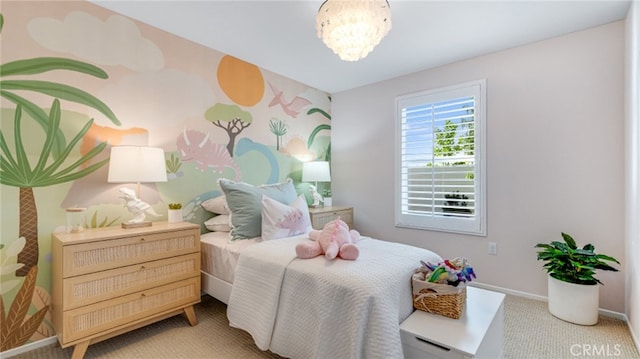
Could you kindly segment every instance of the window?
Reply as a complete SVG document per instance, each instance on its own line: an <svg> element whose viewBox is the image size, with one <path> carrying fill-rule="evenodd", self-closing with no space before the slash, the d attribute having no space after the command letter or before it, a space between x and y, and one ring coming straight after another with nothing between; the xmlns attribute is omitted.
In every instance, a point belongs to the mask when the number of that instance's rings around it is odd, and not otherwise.
<svg viewBox="0 0 640 359"><path fill-rule="evenodd" d="M395 216L396 226L479 235L486 235L485 162L485 112L486 84L484 79L449 87L402 96L396 99L397 118L396 145L396 157Z"/></svg>

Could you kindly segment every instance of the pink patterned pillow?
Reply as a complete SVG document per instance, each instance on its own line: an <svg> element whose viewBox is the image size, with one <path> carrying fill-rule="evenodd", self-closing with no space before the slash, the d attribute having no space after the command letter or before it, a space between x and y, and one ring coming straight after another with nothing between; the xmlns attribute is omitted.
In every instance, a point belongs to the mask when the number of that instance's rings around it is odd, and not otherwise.
<svg viewBox="0 0 640 359"><path fill-rule="evenodd" d="M264 240L276 239L309 233L312 228L307 203L304 195L300 195L289 205L283 204L264 195L262 197L262 226L261 235Z"/></svg>

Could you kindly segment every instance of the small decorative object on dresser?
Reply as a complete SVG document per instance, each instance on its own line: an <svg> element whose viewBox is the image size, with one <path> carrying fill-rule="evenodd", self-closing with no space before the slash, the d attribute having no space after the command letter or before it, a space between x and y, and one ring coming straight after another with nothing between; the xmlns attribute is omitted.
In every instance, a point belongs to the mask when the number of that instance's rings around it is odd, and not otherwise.
<svg viewBox="0 0 640 359"><path fill-rule="evenodd" d="M169 203L168 208L168 222L171 223L176 223L181 222L183 221L182 206L180 203Z"/></svg>
<svg viewBox="0 0 640 359"><path fill-rule="evenodd" d="M72 359L82 358L89 345L175 315L184 313L191 326L198 324L192 305L200 302L200 226L192 223L176 223L156 222L154 226L134 228L125 230L118 227L107 227L91 229L75 233L54 233L52 241L52 319L61 347L75 346Z"/></svg>
<svg viewBox="0 0 640 359"><path fill-rule="evenodd" d="M353 229L353 207L341 206L326 206L324 207L309 208L309 212L313 229L322 230L327 223L338 218L338 217L348 225L350 229Z"/></svg>

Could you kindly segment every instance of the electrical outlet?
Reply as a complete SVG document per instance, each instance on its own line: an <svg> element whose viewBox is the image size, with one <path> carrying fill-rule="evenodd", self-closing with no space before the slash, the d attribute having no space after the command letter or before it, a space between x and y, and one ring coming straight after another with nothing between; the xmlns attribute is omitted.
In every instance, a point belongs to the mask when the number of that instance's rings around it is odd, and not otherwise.
<svg viewBox="0 0 640 359"><path fill-rule="evenodd" d="M488 245L488 253L492 255L497 255L497 243L495 242L489 242Z"/></svg>

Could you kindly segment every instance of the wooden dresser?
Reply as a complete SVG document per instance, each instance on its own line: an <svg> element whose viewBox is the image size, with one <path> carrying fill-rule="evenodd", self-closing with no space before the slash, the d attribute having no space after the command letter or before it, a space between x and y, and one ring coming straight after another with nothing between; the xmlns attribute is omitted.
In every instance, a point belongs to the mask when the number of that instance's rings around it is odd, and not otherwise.
<svg viewBox="0 0 640 359"><path fill-rule="evenodd" d="M311 222L313 229L322 230L325 224L339 217L348 225L350 229L353 229L353 207L338 206L318 207L309 208Z"/></svg>
<svg viewBox="0 0 640 359"><path fill-rule="evenodd" d="M154 222L152 226L126 229L115 227L90 229L77 233L54 233L52 240L52 320L62 348L75 345L72 358L82 358L89 345L183 312L192 326L198 323L192 306L200 301L200 226L186 222L178 223Z"/></svg>

